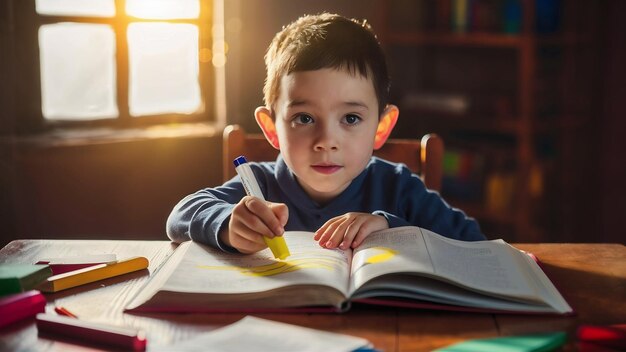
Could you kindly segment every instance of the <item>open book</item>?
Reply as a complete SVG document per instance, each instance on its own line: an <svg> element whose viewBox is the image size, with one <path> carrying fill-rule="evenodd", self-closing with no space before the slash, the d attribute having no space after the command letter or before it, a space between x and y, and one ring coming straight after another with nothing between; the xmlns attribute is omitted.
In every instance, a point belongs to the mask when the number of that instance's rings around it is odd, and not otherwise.
<svg viewBox="0 0 626 352"><path fill-rule="evenodd" d="M274 259L269 249L251 255L229 254L190 241L181 244L126 308L127 311L148 312L277 311L305 308L309 311L333 309L339 311L347 310L352 302L428 308L494 312L546 313L564 314L573 313L572 309L532 258L501 240L466 242L450 239L417 227L400 227L372 233L356 250L323 249L313 239L313 232L288 232L284 235L292 255L284 261Z"/></svg>

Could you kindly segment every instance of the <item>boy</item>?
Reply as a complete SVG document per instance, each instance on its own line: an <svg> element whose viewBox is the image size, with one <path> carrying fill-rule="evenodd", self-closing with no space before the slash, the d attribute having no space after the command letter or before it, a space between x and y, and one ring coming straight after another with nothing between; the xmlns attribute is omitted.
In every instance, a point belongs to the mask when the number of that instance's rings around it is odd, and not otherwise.
<svg viewBox="0 0 626 352"><path fill-rule="evenodd" d="M304 16L287 26L275 36L265 56L267 75L264 91L265 106L255 109L255 118L269 143L281 152L275 162L250 163L267 202L247 195L238 176L218 187L204 189L186 197L177 204L168 218L167 233L172 241L181 242L189 239L208 244L229 252L254 253L267 247L261 236L281 236L285 230L316 231L314 239L327 248L355 248L372 232L392 227L411 225L423 227L448 237L464 240L485 240L476 222L462 212L447 205L436 192L428 191L419 177L404 166L372 157L373 150L380 148L388 138L400 112L396 106L388 104L389 80L384 54L369 25L332 14L325 13L313 16Z"/></svg>

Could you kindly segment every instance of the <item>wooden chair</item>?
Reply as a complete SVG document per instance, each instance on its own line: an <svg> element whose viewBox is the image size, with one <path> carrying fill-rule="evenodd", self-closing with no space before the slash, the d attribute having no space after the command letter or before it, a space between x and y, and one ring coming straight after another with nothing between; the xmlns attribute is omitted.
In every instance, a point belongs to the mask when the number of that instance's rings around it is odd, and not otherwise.
<svg viewBox="0 0 626 352"><path fill-rule="evenodd" d="M374 151L374 155L390 161L403 163L422 178L427 188L440 192L443 175L443 164L444 144L442 139L437 134L427 134L422 137L421 141L409 139L389 139L381 149ZM224 182L236 176L233 161L237 156L244 155L251 161L274 161L279 152L270 145L262 134L247 134L239 125L227 125L223 133L223 178Z"/></svg>

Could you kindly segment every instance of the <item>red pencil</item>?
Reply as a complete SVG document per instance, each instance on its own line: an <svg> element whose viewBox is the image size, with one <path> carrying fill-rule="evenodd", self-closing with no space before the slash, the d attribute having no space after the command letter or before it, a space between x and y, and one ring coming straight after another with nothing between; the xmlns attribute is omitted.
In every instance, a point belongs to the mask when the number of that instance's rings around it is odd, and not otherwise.
<svg viewBox="0 0 626 352"><path fill-rule="evenodd" d="M63 307L58 307L58 306L54 308L54 309L56 313L61 315L66 316L73 318L78 318L78 316L77 316L65 308Z"/></svg>
<svg viewBox="0 0 626 352"><path fill-rule="evenodd" d="M119 349L141 351L145 350L147 342L143 331L136 329L85 321L64 316L40 313L36 317L36 324L39 332L42 333L58 335L73 339L78 339L88 343L104 344Z"/></svg>

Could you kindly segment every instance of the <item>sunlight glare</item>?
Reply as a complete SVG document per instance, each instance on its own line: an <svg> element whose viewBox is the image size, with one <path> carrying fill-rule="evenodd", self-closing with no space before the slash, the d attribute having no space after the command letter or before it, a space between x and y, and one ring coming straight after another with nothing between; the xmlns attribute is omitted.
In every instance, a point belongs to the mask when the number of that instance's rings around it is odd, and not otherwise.
<svg viewBox="0 0 626 352"><path fill-rule="evenodd" d="M86 120L118 117L118 110L116 101L115 56L116 46L114 32L110 26L99 24L67 23L58 23L41 26L39 30L39 39L42 100L42 111L44 118L52 120Z"/></svg>
<svg viewBox="0 0 626 352"><path fill-rule="evenodd" d="M114 0L93 0L89 1L79 0L36 0L35 3L36 13L43 15L72 16L114 17L116 12Z"/></svg>
<svg viewBox="0 0 626 352"><path fill-rule="evenodd" d="M151 23L132 23L128 29L130 76L129 109L132 116L142 116L155 114L174 113L189 114L201 111L202 103L199 81L199 74L198 41L199 31L197 26L189 24Z"/></svg>
<svg viewBox="0 0 626 352"><path fill-rule="evenodd" d="M200 7L199 0L127 0L126 5L126 13L130 16L146 19L185 19L198 18L200 13Z"/></svg>

